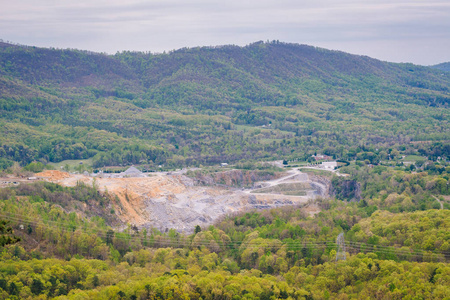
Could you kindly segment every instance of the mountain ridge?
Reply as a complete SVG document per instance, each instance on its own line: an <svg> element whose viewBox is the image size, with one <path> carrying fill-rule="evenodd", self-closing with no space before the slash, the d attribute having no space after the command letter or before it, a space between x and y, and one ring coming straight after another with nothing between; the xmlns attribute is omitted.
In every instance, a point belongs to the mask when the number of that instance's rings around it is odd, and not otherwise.
<svg viewBox="0 0 450 300"><path fill-rule="evenodd" d="M12 129L0 142L8 162L19 161L25 164L35 159L50 161L79 158L96 157L97 165L146 162L147 163L176 165L238 161L244 159L273 159L283 156L305 156L309 153L325 148L341 158L349 158L336 149L342 139L347 141L345 147L356 148L361 141L379 146L399 144L418 139L448 140L448 105L450 101L450 75L428 67L383 62L375 59L310 46L275 42L257 42L244 47L232 46L185 48L161 54L126 52L108 55L78 50L67 50L0 45L0 117ZM130 145L140 145L131 157L118 159L111 156L113 152L133 152ZM256 126L273 125L259 133ZM71 156L72 147L80 150ZM41 132L40 137L30 132ZM94 143L90 136L98 137Z"/></svg>
<svg viewBox="0 0 450 300"><path fill-rule="evenodd" d="M437 69L443 71L445 71L450 72L450 62L445 62L435 65L431 66L432 68Z"/></svg>

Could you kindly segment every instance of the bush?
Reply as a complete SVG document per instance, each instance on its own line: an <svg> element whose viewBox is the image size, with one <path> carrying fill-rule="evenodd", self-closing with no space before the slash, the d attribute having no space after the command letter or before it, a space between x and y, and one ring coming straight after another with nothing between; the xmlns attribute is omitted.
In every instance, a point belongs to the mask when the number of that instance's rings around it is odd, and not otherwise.
<svg viewBox="0 0 450 300"><path fill-rule="evenodd" d="M29 171L35 173L42 172L45 166L43 163L39 162L33 162L24 167L24 170Z"/></svg>

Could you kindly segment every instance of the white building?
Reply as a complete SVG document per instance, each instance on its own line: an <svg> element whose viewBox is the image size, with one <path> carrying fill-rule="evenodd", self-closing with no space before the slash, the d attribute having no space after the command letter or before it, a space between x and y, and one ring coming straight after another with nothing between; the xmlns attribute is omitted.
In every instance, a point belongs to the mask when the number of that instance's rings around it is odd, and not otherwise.
<svg viewBox="0 0 450 300"><path fill-rule="evenodd" d="M337 162L335 161L331 161L333 162L322 162L322 167L326 169L332 170L336 169L337 165Z"/></svg>

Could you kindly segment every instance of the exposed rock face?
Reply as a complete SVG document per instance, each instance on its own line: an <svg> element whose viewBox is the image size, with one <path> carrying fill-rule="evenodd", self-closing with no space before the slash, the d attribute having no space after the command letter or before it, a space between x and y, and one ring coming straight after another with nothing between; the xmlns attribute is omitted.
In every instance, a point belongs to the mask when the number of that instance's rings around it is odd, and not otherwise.
<svg viewBox="0 0 450 300"><path fill-rule="evenodd" d="M307 175L296 170L292 170L272 180L256 183L260 188L244 189L214 184L208 187L203 181L200 186L197 180L181 175L167 175L159 174L147 177L111 178L94 178L82 175L59 176L58 178L50 177L49 180L68 186L72 186L80 182L97 185L100 190L108 193L113 204L115 212L122 222L148 228L152 227L164 231L169 228L173 228L179 231L192 232L196 225L205 226L210 225L220 217L227 214L253 209L264 209L304 203L318 195L323 196L327 194L328 186L317 179L312 180ZM237 172L231 172L229 177L221 177L227 182L229 178L241 178ZM231 179L231 183L237 182Z"/></svg>
<svg viewBox="0 0 450 300"><path fill-rule="evenodd" d="M219 185L230 187L252 187L257 182L262 181L266 181L276 179L280 177L282 173L280 172L269 172L250 170L230 170L228 171L215 173L205 174L201 172L193 172L192 177L197 184L204 185Z"/></svg>
<svg viewBox="0 0 450 300"><path fill-rule="evenodd" d="M331 187L331 181L329 178L321 176L312 175L308 175L312 183L316 188L316 191L317 189L319 195L323 197L328 197L332 194Z"/></svg>
<svg viewBox="0 0 450 300"><path fill-rule="evenodd" d="M341 178L335 178L331 181L330 190L330 195L336 197L337 199L351 201L359 201L361 198L361 188L360 183L354 180L350 180Z"/></svg>

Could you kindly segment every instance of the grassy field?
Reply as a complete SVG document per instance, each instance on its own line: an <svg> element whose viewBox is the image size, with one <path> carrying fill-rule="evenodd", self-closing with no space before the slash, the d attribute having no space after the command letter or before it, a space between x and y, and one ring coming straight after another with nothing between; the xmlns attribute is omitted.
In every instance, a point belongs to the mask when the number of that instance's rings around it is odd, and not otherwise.
<svg viewBox="0 0 450 300"><path fill-rule="evenodd" d="M332 177L334 173L329 171L313 169L305 168L300 168L299 170L302 172L317 175L327 177Z"/></svg>
<svg viewBox="0 0 450 300"><path fill-rule="evenodd" d="M404 161L424 161L428 158L424 157L415 155L410 155L406 156L403 160Z"/></svg>
<svg viewBox="0 0 450 300"><path fill-rule="evenodd" d="M58 163L49 163L47 164L57 170L64 169L68 171L80 171L76 169L81 169L82 171L92 169L92 159L90 158L91 159L73 160L65 160Z"/></svg>
<svg viewBox="0 0 450 300"><path fill-rule="evenodd" d="M290 162L290 164L286 167L291 167L293 168L298 167L307 166L309 163L305 161L301 161L297 162Z"/></svg>
<svg viewBox="0 0 450 300"><path fill-rule="evenodd" d="M254 193L275 194L280 194L296 196L304 196L307 194L306 191L311 189L310 185L306 183L283 183L278 185L270 187L259 189L251 192Z"/></svg>

